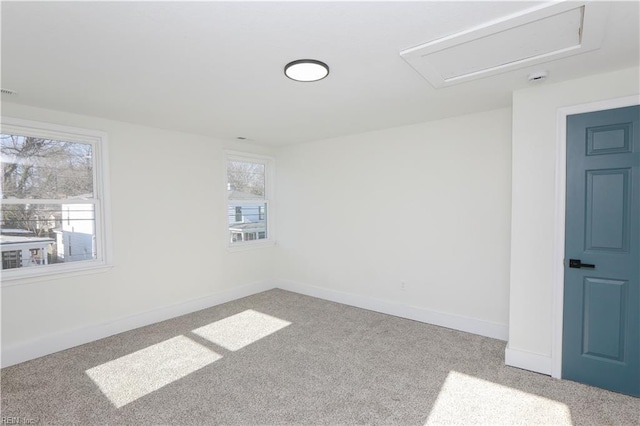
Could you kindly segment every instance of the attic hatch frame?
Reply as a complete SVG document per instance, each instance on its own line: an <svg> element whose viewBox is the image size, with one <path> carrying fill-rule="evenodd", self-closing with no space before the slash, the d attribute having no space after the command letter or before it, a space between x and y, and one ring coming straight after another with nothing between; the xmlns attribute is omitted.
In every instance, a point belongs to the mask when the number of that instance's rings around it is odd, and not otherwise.
<svg viewBox="0 0 640 426"><path fill-rule="evenodd" d="M401 51L400 55L403 59L436 88L444 87L494 75L513 70L579 54L598 49L602 45L609 7L608 2L590 1L583 0L547 3L515 13L451 35L444 37ZM438 52L442 52L489 37L527 26L577 9L581 11L581 24L578 30L578 43L573 45L514 60L496 64L479 70L447 77L437 62L435 56Z"/></svg>

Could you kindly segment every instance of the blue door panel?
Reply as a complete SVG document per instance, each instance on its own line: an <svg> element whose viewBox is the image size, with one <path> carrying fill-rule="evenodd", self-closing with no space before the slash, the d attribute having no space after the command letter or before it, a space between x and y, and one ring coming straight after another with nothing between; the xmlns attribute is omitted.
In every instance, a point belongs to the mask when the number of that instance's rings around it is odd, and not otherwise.
<svg viewBox="0 0 640 426"><path fill-rule="evenodd" d="M623 332L626 328L625 320L627 316L626 292L628 282L624 281L586 277L583 286L584 301L583 306L583 354L618 361L625 362L625 333Z"/></svg>
<svg viewBox="0 0 640 426"><path fill-rule="evenodd" d="M586 191L585 195L586 205L586 238L585 249L592 251L627 251L629 236L630 202L629 181L630 169L616 169L612 170L603 169L599 170L590 170L586 172Z"/></svg>

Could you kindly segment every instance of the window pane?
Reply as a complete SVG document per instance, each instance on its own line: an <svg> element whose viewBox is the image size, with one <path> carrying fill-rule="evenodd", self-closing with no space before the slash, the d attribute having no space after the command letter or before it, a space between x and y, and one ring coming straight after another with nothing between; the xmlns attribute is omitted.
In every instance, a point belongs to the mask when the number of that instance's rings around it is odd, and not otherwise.
<svg viewBox="0 0 640 426"><path fill-rule="evenodd" d="M91 204L52 204L46 205L24 204L8 205L4 203L1 208L0 241L3 262L2 269L9 269L96 259L95 224L95 206Z"/></svg>
<svg viewBox="0 0 640 426"><path fill-rule="evenodd" d="M242 200L265 199L265 164L251 162L237 161L229 161L227 165L227 178L228 200Z"/></svg>
<svg viewBox="0 0 640 426"><path fill-rule="evenodd" d="M1 169L2 177L2 198L32 199L36 198L43 199L92 198L94 193L93 186L93 158L92 145L86 143L66 142L40 138L6 134L0 134Z"/></svg>
<svg viewBox="0 0 640 426"><path fill-rule="evenodd" d="M256 204L243 203L241 204L234 204L230 203L228 207L228 219L230 238L231 243L263 239L267 239L267 207L266 203Z"/></svg>

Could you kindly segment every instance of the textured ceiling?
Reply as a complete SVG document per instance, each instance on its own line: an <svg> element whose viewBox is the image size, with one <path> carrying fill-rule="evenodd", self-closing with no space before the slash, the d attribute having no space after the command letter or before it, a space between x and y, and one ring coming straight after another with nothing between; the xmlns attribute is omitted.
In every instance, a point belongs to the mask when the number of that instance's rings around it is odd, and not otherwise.
<svg viewBox="0 0 640 426"><path fill-rule="evenodd" d="M526 9L541 3L496 1L470 2L2 2L2 87L15 90L19 94L1 97L6 101L229 139L242 137L259 144L289 144L375 130L510 105L512 91L529 85L526 77L532 70L547 69L550 77L544 84L639 65L639 2L612 2L603 43L599 50L450 87L435 89L402 59L398 52ZM315 83L297 83L283 76L284 64L299 58L315 58L330 64L330 77Z"/></svg>

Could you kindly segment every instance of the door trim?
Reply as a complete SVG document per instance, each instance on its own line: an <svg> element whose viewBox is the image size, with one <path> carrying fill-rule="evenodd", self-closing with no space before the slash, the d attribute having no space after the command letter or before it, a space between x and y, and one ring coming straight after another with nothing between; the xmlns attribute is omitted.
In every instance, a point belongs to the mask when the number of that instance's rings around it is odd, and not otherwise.
<svg viewBox="0 0 640 426"><path fill-rule="evenodd" d="M577 114L624 107L640 105L640 95L624 97L560 108L557 113L556 164L556 170L554 242L553 260L554 264L553 276L552 315L552 339L551 362L551 376L560 379L562 375L562 349L563 327L564 289L564 263L565 237L566 179L566 124L567 116Z"/></svg>

